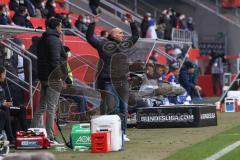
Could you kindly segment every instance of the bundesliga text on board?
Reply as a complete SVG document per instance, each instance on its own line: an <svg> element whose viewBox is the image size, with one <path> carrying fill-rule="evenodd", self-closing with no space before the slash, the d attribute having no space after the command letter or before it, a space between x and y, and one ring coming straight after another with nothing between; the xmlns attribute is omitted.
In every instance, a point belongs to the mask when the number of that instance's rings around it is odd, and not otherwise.
<svg viewBox="0 0 240 160"><path fill-rule="evenodd" d="M165 114L157 115L144 115L140 116L140 120L143 122L193 122L194 120L194 116L195 115L186 113L180 114L172 114L171 113L164 115Z"/></svg>

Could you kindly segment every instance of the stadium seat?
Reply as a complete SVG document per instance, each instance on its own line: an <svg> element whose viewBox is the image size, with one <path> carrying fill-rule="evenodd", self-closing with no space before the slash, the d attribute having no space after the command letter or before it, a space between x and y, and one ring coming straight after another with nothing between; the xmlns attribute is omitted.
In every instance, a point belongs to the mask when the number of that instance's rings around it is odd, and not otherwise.
<svg viewBox="0 0 240 160"><path fill-rule="evenodd" d="M45 21L47 21L45 19L41 18L37 18L31 17L30 20L32 23L35 29L36 28L41 27L42 29L46 29Z"/></svg>
<svg viewBox="0 0 240 160"><path fill-rule="evenodd" d="M9 4L10 0L0 0L0 4Z"/></svg>
<svg viewBox="0 0 240 160"><path fill-rule="evenodd" d="M235 0L234 3L235 8L236 7L240 7L240 0Z"/></svg>

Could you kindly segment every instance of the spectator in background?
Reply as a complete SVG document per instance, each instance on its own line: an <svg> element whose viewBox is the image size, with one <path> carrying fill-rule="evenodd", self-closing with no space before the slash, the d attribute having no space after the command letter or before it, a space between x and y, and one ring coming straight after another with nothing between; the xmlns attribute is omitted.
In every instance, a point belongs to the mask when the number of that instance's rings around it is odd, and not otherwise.
<svg viewBox="0 0 240 160"><path fill-rule="evenodd" d="M35 7L31 1L29 0L10 0L9 5L10 10L12 10L16 12L14 13L18 12L18 11L20 7L20 6L24 6L26 7L28 12L31 17L35 17L36 15L36 11Z"/></svg>
<svg viewBox="0 0 240 160"><path fill-rule="evenodd" d="M164 66L160 64L155 64L155 78L157 79L158 83L158 84L162 84L164 79L163 78L162 76L164 72Z"/></svg>
<svg viewBox="0 0 240 160"><path fill-rule="evenodd" d="M30 18L27 12L27 10L25 6L20 6L19 9L19 11L14 14L13 19L14 24L24 27L29 28L34 28L30 20L29 20Z"/></svg>
<svg viewBox="0 0 240 160"><path fill-rule="evenodd" d="M180 12L177 17L177 21L176 26L177 29L185 29L186 27L185 15L184 14L180 14Z"/></svg>
<svg viewBox="0 0 240 160"><path fill-rule="evenodd" d="M31 1L29 0L24 0L24 6L26 6L28 12L30 17L36 17L36 11L35 7Z"/></svg>
<svg viewBox="0 0 240 160"><path fill-rule="evenodd" d="M169 40L173 39L172 38L171 36L172 34L172 30L173 24L172 20L171 16L172 18L172 13L167 11L166 10L166 14L165 12L162 13L165 13L165 21L166 27L164 33L164 39Z"/></svg>
<svg viewBox="0 0 240 160"><path fill-rule="evenodd" d="M4 87L6 87L6 80L5 82L6 76L6 69L2 66L0 66L0 131L1 133L4 129L6 131L7 137L10 142L10 144L14 145L15 143L15 141L12 133L12 129L10 123L10 117L8 113L4 111L5 109L10 107L14 104L9 100L7 101L5 94L5 90Z"/></svg>
<svg viewBox="0 0 240 160"><path fill-rule="evenodd" d="M51 18L49 17L54 17L56 14L55 10L56 6L55 0L48 0L46 3L45 9L46 8L48 12L47 15L47 19Z"/></svg>
<svg viewBox="0 0 240 160"><path fill-rule="evenodd" d="M179 78L179 82L181 85L187 92L191 97L194 97L194 93L197 91L198 92L202 90L200 86L197 85L191 81L191 78L194 72L194 66L192 62L188 61L185 61L180 71Z"/></svg>
<svg viewBox="0 0 240 160"><path fill-rule="evenodd" d="M223 84L223 72L224 74L223 65L224 60L225 62L224 55L224 54L214 52L213 50L210 55L210 62L212 78L213 90L215 96L217 96L217 87L219 83L220 93L220 95L222 90Z"/></svg>
<svg viewBox="0 0 240 160"><path fill-rule="evenodd" d="M176 84L177 83L177 79L179 74L179 66L175 64L175 65L172 66L172 71L167 74L165 78L165 81L169 83L170 84Z"/></svg>
<svg viewBox="0 0 240 160"><path fill-rule="evenodd" d="M192 17L188 17L187 24L186 23L187 27L187 30L190 31L194 31L194 29L193 18Z"/></svg>
<svg viewBox="0 0 240 160"><path fill-rule="evenodd" d="M102 30L100 34L100 37L104 39L107 39L109 35L108 31L104 30Z"/></svg>
<svg viewBox="0 0 240 160"><path fill-rule="evenodd" d="M86 15L83 16L79 15L78 19L75 23L76 28L81 32L84 33L86 33L88 26L90 22L90 16Z"/></svg>
<svg viewBox="0 0 240 160"><path fill-rule="evenodd" d="M18 12L19 8L20 5L24 5L24 0L10 0L9 5L9 9L13 11L15 11L15 13Z"/></svg>
<svg viewBox="0 0 240 160"><path fill-rule="evenodd" d="M139 95L142 96L153 96L154 94L154 89L157 89L158 87L158 82L155 76L154 70L155 72L155 68L154 64L148 63L146 64L145 73L142 78L142 82L141 86L139 90Z"/></svg>
<svg viewBox="0 0 240 160"><path fill-rule="evenodd" d="M80 32L85 33L86 33L87 29L86 20L85 16L79 15L77 21L75 22L75 26Z"/></svg>
<svg viewBox="0 0 240 160"><path fill-rule="evenodd" d="M164 81L166 76L169 72L169 66L168 65L164 65L163 70L162 76L158 79L161 81Z"/></svg>
<svg viewBox="0 0 240 160"><path fill-rule="evenodd" d="M146 13L141 23L141 27L140 25L141 31L141 36L142 38L146 38L147 32L148 29L150 25L149 22L151 18L151 13Z"/></svg>
<svg viewBox="0 0 240 160"><path fill-rule="evenodd" d="M46 18L46 17L48 13L48 11L45 7L45 5L44 0L35 0L34 3L34 5L36 9L36 17L39 18Z"/></svg>
<svg viewBox="0 0 240 160"><path fill-rule="evenodd" d="M19 55L16 53L14 53L18 55L17 67L16 65L15 68L17 68L18 72L18 78L23 81L25 80L24 69L24 65L23 67L24 61L23 57ZM13 41L15 43L21 47L23 49L25 49L25 45L24 47L22 40L18 38L14 38ZM15 47L13 47L14 49L21 53L23 53L21 50Z"/></svg>
<svg viewBox="0 0 240 160"><path fill-rule="evenodd" d="M101 11L99 10L100 0L89 0L89 6L91 10L94 15L98 15Z"/></svg>
<svg viewBox="0 0 240 160"><path fill-rule="evenodd" d="M62 28L70 28L71 30L72 26L71 21L69 18L69 14L61 14L63 15L62 22Z"/></svg>
<svg viewBox="0 0 240 160"><path fill-rule="evenodd" d="M151 56L149 58L148 63L157 64L158 62L158 56L159 56L157 52L153 51Z"/></svg>
<svg viewBox="0 0 240 160"><path fill-rule="evenodd" d="M158 23L156 27L156 30L157 36L159 39L163 39L164 38L164 34L166 27L164 16L165 15L160 15Z"/></svg>
<svg viewBox="0 0 240 160"><path fill-rule="evenodd" d="M157 39L156 29L155 31L156 28L155 23L155 21L153 17L150 17L149 24L149 26L147 30L146 37L147 38L153 39Z"/></svg>
<svg viewBox="0 0 240 160"><path fill-rule="evenodd" d="M5 5L0 5L0 25L10 25L11 23L11 22L10 18L9 18L7 13L5 9Z"/></svg>

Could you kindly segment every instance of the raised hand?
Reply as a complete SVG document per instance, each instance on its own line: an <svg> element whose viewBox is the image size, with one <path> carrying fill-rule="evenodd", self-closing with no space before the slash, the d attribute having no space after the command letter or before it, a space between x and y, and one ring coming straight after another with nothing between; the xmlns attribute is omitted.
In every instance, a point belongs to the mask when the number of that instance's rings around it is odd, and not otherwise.
<svg viewBox="0 0 240 160"><path fill-rule="evenodd" d="M134 21L134 19L132 15L128 14L126 14L127 21L130 23L133 23Z"/></svg>

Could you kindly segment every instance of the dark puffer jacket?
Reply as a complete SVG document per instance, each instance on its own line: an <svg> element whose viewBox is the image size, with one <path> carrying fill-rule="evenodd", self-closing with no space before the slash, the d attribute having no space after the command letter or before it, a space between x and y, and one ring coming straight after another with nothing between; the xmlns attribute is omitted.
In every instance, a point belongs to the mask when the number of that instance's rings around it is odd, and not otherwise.
<svg viewBox="0 0 240 160"><path fill-rule="evenodd" d="M38 65L38 76L41 82L42 81L47 81L50 74L50 73L54 71L55 75L53 76L57 79L63 78L64 75L63 74L60 66L64 63L61 58L62 55L65 55L65 52L62 43L59 38L60 36L60 32L59 34L56 30L48 29L47 30L47 31L43 33L43 34L38 44L38 49L37 53L38 59L37 63Z"/></svg>
<svg viewBox="0 0 240 160"><path fill-rule="evenodd" d="M123 42L118 42L113 39L109 36L108 39L102 39L98 37L94 34L95 23L91 23L88 28L86 35L87 40L92 46L98 50L99 56L100 58L103 62L103 66L98 79L108 79L110 80L112 78L121 80L126 79L126 75L128 71L128 67L127 60L128 51L126 49L123 53L119 47ZM130 43L134 44L138 41L139 35L137 27L135 23L131 23L130 26L131 26L132 36L128 39L124 41L125 42L129 41ZM113 47L114 48L117 43L117 49L111 49L115 51L113 52L110 51L109 53L106 47L110 43L109 48L111 48L111 44L113 44L112 48ZM128 46L131 47L132 45Z"/></svg>
<svg viewBox="0 0 240 160"><path fill-rule="evenodd" d="M28 28L34 28L31 22L31 21L28 20L26 16L20 15L19 13L15 13L12 19L14 23L15 24L19 26L20 26Z"/></svg>

